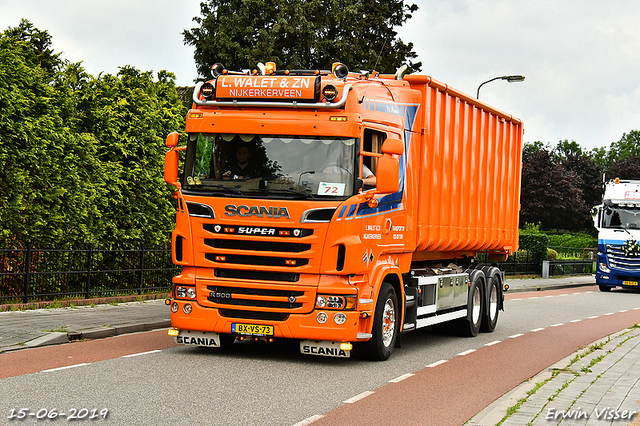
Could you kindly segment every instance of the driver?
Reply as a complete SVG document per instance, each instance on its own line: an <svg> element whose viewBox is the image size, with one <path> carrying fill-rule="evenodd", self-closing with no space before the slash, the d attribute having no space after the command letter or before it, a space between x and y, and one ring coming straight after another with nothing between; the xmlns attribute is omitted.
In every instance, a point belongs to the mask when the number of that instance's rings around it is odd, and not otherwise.
<svg viewBox="0 0 640 426"><path fill-rule="evenodd" d="M236 151L236 161L223 175L223 179L227 180L234 179L250 179L259 177L261 174L255 163L251 161L252 157L252 153L249 145L243 144L238 147Z"/></svg>

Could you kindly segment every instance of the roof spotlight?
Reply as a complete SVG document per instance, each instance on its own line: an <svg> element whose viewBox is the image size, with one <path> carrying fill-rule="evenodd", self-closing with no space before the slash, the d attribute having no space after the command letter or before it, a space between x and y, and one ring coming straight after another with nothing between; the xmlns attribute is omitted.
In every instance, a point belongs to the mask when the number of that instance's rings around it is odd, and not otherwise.
<svg viewBox="0 0 640 426"><path fill-rule="evenodd" d="M225 69L224 65L223 65L220 63L215 63L211 68L211 73L214 78L216 78L220 75L224 73Z"/></svg>
<svg viewBox="0 0 640 426"><path fill-rule="evenodd" d="M336 78L341 79L345 79L348 75L349 71L346 65L345 65L341 63L334 63L333 66L333 73Z"/></svg>

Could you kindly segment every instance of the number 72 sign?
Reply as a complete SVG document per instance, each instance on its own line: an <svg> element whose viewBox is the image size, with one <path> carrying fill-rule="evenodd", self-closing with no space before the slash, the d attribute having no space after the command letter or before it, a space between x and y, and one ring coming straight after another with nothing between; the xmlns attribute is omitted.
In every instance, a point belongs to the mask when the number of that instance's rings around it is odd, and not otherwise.
<svg viewBox="0 0 640 426"><path fill-rule="evenodd" d="M318 195L339 196L343 196L344 194L346 183L340 183L320 182L318 189Z"/></svg>

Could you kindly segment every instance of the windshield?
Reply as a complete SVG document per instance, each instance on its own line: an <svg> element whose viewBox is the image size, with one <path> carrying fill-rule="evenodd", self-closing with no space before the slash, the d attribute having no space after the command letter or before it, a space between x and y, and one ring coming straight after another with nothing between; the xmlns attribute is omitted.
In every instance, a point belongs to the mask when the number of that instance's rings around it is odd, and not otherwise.
<svg viewBox="0 0 640 426"><path fill-rule="evenodd" d="M603 218L603 227L606 228L631 229L640 229L640 208L627 208L616 206L605 206Z"/></svg>
<svg viewBox="0 0 640 426"><path fill-rule="evenodd" d="M356 138L306 136L260 135L232 134L190 134L182 181L184 190L215 195L270 195L288 197L321 198L344 198L353 195Z"/></svg>

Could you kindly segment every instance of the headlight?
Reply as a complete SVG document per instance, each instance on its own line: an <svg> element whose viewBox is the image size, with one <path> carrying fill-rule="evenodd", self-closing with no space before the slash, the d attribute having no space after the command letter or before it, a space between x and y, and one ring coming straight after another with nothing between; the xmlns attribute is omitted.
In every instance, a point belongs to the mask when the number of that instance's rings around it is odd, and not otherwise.
<svg viewBox="0 0 640 426"><path fill-rule="evenodd" d="M350 310L356 310L356 296L332 295L318 295L316 302L316 308L323 309Z"/></svg>
<svg viewBox="0 0 640 426"><path fill-rule="evenodd" d="M611 271L607 266L605 262L600 262L598 263L600 271L601 271L605 273L610 273Z"/></svg>
<svg viewBox="0 0 640 426"><path fill-rule="evenodd" d="M180 287L176 287L176 298L191 299L195 299L197 295L195 287L194 287L178 286Z"/></svg>
<svg viewBox="0 0 640 426"><path fill-rule="evenodd" d="M189 287L187 290L187 294L189 298L194 299L196 298L196 291L194 287Z"/></svg>

